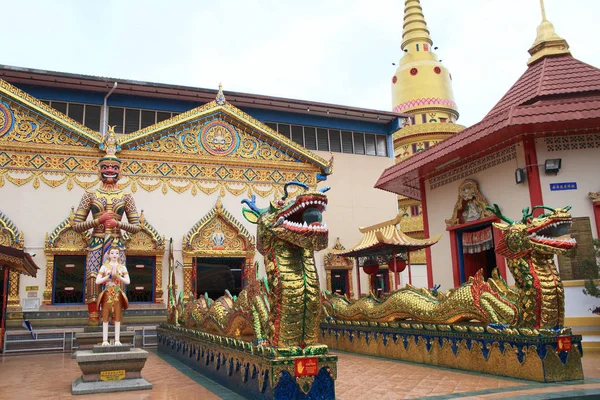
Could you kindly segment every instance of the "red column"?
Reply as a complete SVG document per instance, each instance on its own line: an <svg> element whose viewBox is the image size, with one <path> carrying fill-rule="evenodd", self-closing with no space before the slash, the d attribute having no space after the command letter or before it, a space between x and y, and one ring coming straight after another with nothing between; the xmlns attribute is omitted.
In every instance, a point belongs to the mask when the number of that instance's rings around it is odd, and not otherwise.
<svg viewBox="0 0 600 400"><path fill-rule="evenodd" d="M358 264L358 259L356 259L355 264L356 268L357 284L357 292L356 299L359 299L361 295L361 291L360 268Z"/></svg>
<svg viewBox="0 0 600 400"><path fill-rule="evenodd" d="M523 140L524 148L525 160L527 168L527 179L529 190L531 207L532 206L544 205L543 201L539 170L536 150L534 137L528 136ZM539 209L534 212L534 216L537 216L543 213L543 210Z"/></svg>
<svg viewBox="0 0 600 400"><path fill-rule="evenodd" d="M451 257L453 276L454 283L454 287L458 287L460 284L460 275L459 258L457 242L457 234L455 230L451 230L449 231L451 250Z"/></svg>
<svg viewBox="0 0 600 400"><path fill-rule="evenodd" d="M500 274L505 280L507 279L506 262L504 257L495 252L496 265L498 269ZM500 244L501 236L497 230L492 225L491 229L493 230L494 246L495 249L498 249ZM500 222L500 220L497 221Z"/></svg>
<svg viewBox="0 0 600 400"><path fill-rule="evenodd" d="M596 201L593 201L594 216L596 225L597 233L597 237L600 238L600 200Z"/></svg>
<svg viewBox="0 0 600 400"><path fill-rule="evenodd" d="M425 239L430 237L429 231L429 227L427 209L427 204L426 195L425 184L424 180L420 180L421 204ZM427 279L427 283L429 288L433 288L433 275L432 266L431 251L429 246L425 250L426 257ZM410 269L409 272L410 275Z"/></svg>

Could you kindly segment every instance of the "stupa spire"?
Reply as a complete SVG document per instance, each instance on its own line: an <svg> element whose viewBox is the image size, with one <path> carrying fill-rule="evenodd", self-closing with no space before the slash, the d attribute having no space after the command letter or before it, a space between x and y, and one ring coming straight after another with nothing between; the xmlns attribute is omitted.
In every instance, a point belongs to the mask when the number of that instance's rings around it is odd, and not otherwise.
<svg viewBox="0 0 600 400"><path fill-rule="evenodd" d="M538 60L548 56L564 54L570 54L568 43L555 32L553 24L547 20L545 10L544 1L540 0L540 4L542 16L542 22L537 28L537 34L536 39L530 49L528 50L531 56L528 62L529 66Z"/></svg>
<svg viewBox="0 0 600 400"><path fill-rule="evenodd" d="M428 29L420 2L420 0L405 0L404 21L401 48L403 50L411 43L415 42L432 44L433 43L430 37L430 33Z"/></svg>

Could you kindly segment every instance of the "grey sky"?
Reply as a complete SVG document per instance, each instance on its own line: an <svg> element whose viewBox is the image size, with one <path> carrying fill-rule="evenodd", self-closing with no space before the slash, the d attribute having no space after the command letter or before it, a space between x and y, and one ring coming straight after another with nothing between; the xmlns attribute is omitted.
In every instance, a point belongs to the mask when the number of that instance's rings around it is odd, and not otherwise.
<svg viewBox="0 0 600 400"><path fill-rule="evenodd" d="M221 81L227 90L310 100L385 110L391 110L391 79L401 54L400 47L404 0L206 1L65 1L4 1L0 8L4 34L2 64L67 72L213 88ZM439 56L452 73L455 96L461 115L459 123L470 125L480 120L526 69L527 50L535 39L536 28L541 20L539 0L420 0ZM558 34L567 40L575 58L600 68L600 50L593 38L598 36L597 19L600 14L600 0L546 0L547 17L554 25Z"/></svg>

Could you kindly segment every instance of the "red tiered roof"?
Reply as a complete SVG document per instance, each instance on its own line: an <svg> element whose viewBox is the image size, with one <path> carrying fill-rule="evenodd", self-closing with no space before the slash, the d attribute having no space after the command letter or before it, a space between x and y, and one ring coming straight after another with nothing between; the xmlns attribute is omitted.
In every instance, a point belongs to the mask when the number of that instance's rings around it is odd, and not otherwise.
<svg viewBox="0 0 600 400"><path fill-rule="evenodd" d="M594 67L575 59L570 54L542 58L530 66L525 72L484 118L478 123L458 133L438 144L385 170L374 187L420 200L419 178L428 178L445 171L449 167L453 168L520 141L523 135L546 136L588 133L597 133L600 126L600 69Z"/></svg>

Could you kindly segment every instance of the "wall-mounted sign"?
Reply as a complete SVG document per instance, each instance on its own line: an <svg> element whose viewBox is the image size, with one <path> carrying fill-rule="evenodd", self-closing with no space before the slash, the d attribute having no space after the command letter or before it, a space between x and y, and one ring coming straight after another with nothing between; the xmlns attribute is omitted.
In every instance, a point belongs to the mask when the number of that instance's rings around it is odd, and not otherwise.
<svg viewBox="0 0 600 400"><path fill-rule="evenodd" d="M25 291L29 292L30 291L37 291L39 290L39 286L26 286Z"/></svg>
<svg viewBox="0 0 600 400"><path fill-rule="evenodd" d="M575 182L563 182L559 183L550 183L550 190L552 191L573 190L577 190L577 183Z"/></svg>

